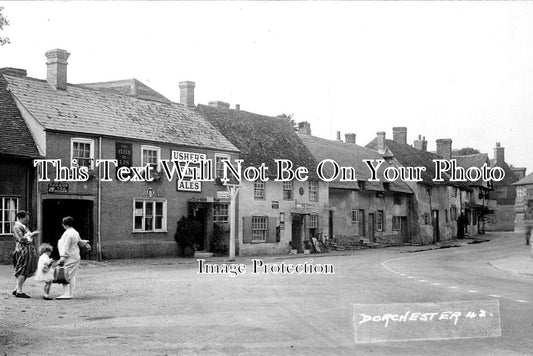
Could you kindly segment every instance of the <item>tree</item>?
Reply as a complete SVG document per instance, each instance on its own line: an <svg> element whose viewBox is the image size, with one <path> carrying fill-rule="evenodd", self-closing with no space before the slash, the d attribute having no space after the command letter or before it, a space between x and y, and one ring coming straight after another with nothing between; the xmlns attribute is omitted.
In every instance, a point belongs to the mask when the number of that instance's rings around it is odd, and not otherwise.
<svg viewBox="0 0 533 356"><path fill-rule="evenodd" d="M4 27L9 25L9 23L6 17L4 16L3 11L3 7L0 6L0 31L3 31ZM9 44L10 42L9 38L0 36L0 46L2 46L6 44Z"/></svg>
<svg viewBox="0 0 533 356"><path fill-rule="evenodd" d="M294 114L290 114L288 115L283 113L283 114L277 116L277 118L284 119L288 121L291 125L293 127L294 131L298 131L298 125L294 119L293 118Z"/></svg>
<svg viewBox="0 0 533 356"><path fill-rule="evenodd" d="M461 156L469 155L474 154L478 154L481 152L478 150L473 148L467 147L461 149L456 152L456 155Z"/></svg>

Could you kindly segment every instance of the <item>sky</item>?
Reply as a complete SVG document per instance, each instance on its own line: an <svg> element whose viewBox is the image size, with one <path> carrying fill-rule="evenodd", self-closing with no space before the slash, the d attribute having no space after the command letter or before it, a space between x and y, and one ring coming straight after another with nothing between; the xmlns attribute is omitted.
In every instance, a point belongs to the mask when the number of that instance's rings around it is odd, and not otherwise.
<svg viewBox="0 0 533 356"><path fill-rule="evenodd" d="M313 135L334 140L337 132L357 134L357 143L364 146L382 130L392 139L392 126L407 126L408 144L421 135L425 136L430 150L435 150L435 139L452 138L453 148L474 147L494 158L495 142L501 142L507 163L533 170L533 2L337 2L333 1L259 2L220 1L96 2L89 1L19 2L0 2L10 23L0 36L9 36L11 44L0 47L0 67L25 68L31 77L46 79L45 51L59 47L69 51L68 80L71 84L136 78L174 101L179 101L179 82L187 80L196 82L195 101L202 104L217 100L240 105L242 110L268 115L293 114L295 121L310 121Z"/></svg>

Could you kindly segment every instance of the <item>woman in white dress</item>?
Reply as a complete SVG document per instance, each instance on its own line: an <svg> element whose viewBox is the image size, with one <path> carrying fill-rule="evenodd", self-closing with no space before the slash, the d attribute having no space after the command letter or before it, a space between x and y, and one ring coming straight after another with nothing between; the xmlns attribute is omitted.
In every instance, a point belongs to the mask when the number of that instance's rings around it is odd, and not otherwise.
<svg viewBox="0 0 533 356"><path fill-rule="evenodd" d="M72 217L68 216L62 219L62 224L65 231L58 242L58 250L60 255L59 266L64 265L68 270L70 280L70 284L63 284L64 293L55 299L71 299L73 296L73 292L76 280L76 274L81 261L80 252L78 244L81 239L79 233L72 227L74 220Z"/></svg>

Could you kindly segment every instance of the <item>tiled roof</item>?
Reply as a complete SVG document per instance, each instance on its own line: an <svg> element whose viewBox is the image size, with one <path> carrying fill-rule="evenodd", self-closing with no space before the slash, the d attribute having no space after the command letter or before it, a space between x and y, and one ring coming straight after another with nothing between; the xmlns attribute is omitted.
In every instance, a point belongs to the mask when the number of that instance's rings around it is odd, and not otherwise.
<svg viewBox="0 0 533 356"><path fill-rule="evenodd" d="M237 151L237 149L206 120L193 110L176 103L165 103L126 96L87 88L75 85L68 85L67 90L57 90L49 85L46 81L25 77L5 76L9 89L14 96L46 130L54 130L125 138L220 150Z"/></svg>
<svg viewBox="0 0 533 356"><path fill-rule="evenodd" d="M457 155L452 158L456 160L458 166L467 169L470 167L474 167L481 168L485 164L490 167L490 162L487 153L478 153L480 154L461 155ZM481 177L477 182L468 183L471 185L482 186L487 186L487 182L484 182Z"/></svg>
<svg viewBox="0 0 533 356"><path fill-rule="evenodd" d="M505 177L500 181L498 182L494 182L494 187L499 186L510 185L518 181L514 173L507 163L505 162L498 162L494 159L491 159L490 162L491 167L499 167L503 169L505 173Z"/></svg>
<svg viewBox="0 0 533 356"><path fill-rule="evenodd" d="M2 74L0 74L0 155L19 156L29 158L37 158L41 157L32 136L13 99L7 89L7 83Z"/></svg>
<svg viewBox="0 0 533 356"><path fill-rule="evenodd" d="M158 92L133 77L132 79L128 79L116 81L89 83L78 84L78 85L93 89L126 95L144 99L165 102L170 102L170 100Z"/></svg>
<svg viewBox="0 0 533 356"><path fill-rule="evenodd" d="M526 176L515 183L512 184L515 185L533 185L533 172L527 175Z"/></svg>
<svg viewBox="0 0 533 356"><path fill-rule="evenodd" d="M427 169L421 173L422 183L429 185L452 185L468 191L472 191L464 182L450 182L450 177L444 173L443 176L444 182L434 182L435 172L434 159L441 159L443 158L431 152L417 149L409 145L396 142L395 141L385 139L385 147L393 153L395 159L403 166L408 167L424 167ZM370 143L366 145L366 148L377 150L377 138L374 138Z"/></svg>
<svg viewBox="0 0 533 356"><path fill-rule="evenodd" d="M240 158L244 160L243 167L253 166L257 167L264 163L268 168L268 173L272 176L277 174L274 159L287 159L291 161L295 168L299 166L307 167L310 177L316 177L316 161L307 148L299 139L291 124L284 119L256 114L240 110L217 108L204 105L198 105L198 112L205 117L240 150Z"/></svg>
<svg viewBox="0 0 533 356"><path fill-rule="evenodd" d="M387 190L383 187L383 182L387 182L383 176L383 171L390 165L385 162L381 165L378 174L379 182L374 182L368 181L372 175L369 167L362 161L366 159L383 159L383 156L376 152L362 147L358 145L319 138L314 136L301 134L299 136L302 141L308 148L318 161L326 159L332 159L341 166L348 167L354 167L356 180L365 181L365 190L383 191ZM388 190L409 193L413 193L407 184L400 180L389 183ZM337 180L330 182L330 186L334 188L351 189L358 189L358 182L341 182ZM332 176L333 172L333 167L329 164L325 166L325 171L328 176Z"/></svg>

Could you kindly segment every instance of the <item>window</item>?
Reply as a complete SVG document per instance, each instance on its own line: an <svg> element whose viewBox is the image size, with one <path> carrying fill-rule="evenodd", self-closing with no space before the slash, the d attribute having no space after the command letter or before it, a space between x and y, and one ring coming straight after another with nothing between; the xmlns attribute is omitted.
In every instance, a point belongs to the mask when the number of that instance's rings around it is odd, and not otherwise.
<svg viewBox="0 0 533 356"><path fill-rule="evenodd" d="M93 169L94 153L94 141L90 139L76 138L71 138L71 160L72 166L83 167L88 167L89 169Z"/></svg>
<svg viewBox="0 0 533 356"><path fill-rule="evenodd" d="M289 182L283 182L283 199L286 200L292 200L293 182L291 181L287 181Z"/></svg>
<svg viewBox="0 0 533 356"><path fill-rule="evenodd" d="M216 171L215 178L223 178L224 174L224 166L223 161L229 161L230 157L229 155L223 154L217 154L219 153L215 154L215 169Z"/></svg>
<svg viewBox="0 0 533 356"><path fill-rule="evenodd" d="M309 228L312 229L316 229L318 226L318 215L312 214L309 217Z"/></svg>
<svg viewBox="0 0 533 356"><path fill-rule="evenodd" d="M457 189L456 187L452 187L451 195L452 197L456 197L457 195Z"/></svg>
<svg viewBox="0 0 533 356"><path fill-rule="evenodd" d="M430 223L430 217L429 213L425 213L424 216L424 223L425 225L429 225Z"/></svg>
<svg viewBox="0 0 533 356"><path fill-rule="evenodd" d="M526 194L526 186L519 186L516 191L517 193L517 197L524 197ZM481 196L481 193L480 194Z"/></svg>
<svg viewBox="0 0 533 356"><path fill-rule="evenodd" d="M214 205L213 220L215 222L228 222L229 220L229 204L225 203L221 203Z"/></svg>
<svg viewBox="0 0 533 356"><path fill-rule="evenodd" d="M377 213L377 231L384 231L384 214L382 210L378 210Z"/></svg>
<svg viewBox="0 0 533 356"><path fill-rule="evenodd" d="M448 211L447 209L444 210L445 214L445 222L449 222Z"/></svg>
<svg viewBox="0 0 533 356"><path fill-rule="evenodd" d="M159 171L160 149L159 147L149 146L143 145L141 146L142 156L142 162L141 162L143 167L147 165L148 163L152 168L153 166L153 170Z"/></svg>
<svg viewBox="0 0 533 356"><path fill-rule="evenodd" d="M400 194L394 194L394 204L397 205L401 205L402 201L401 196Z"/></svg>
<svg viewBox="0 0 533 356"><path fill-rule="evenodd" d="M468 192L467 190L465 200L468 201L472 200L471 199L471 192Z"/></svg>
<svg viewBox="0 0 533 356"><path fill-rule="evenodd" d="M453 220L457 220L457 208L454 206L453 205L450 209L450 219Z"/></svg>
<svg viewBox="0 0 533 356"><path fill-rule="evenodd" d="M401 218L398 216L393 216L392 219L392 230L395 231L400 231L401 229Z"/></svg>
<svg viewBox="0 0 533 356"><path fill-rule="evenodd" d="M496 187L496 198L500 199L504 199L507 198L507 187L505 186L500 186Z"/></svg>
<svg viewBox="0 0 533 356"><path fill-rule="evenodd" d="M364 190L365 188L365 181L358 180L360 181L357 182L358 184L359 189Z"/></svg>
<svg viewBox="0 0 533 356"><path fill-rule="evenodd" d="M358 223L359 221L359 210L352 210L351 217L352 215L351 219L352 217L352 223Z"/></svg>
<svg viewBox="0 0 533 356"><path fill-rule="evenodd" d="M309 201L318 201L318 182L316 181L309 181Z"/></svg>
<svg viewBox="0 0 533 356"><path fill-rule="evenodd" d="M253 216L252 217L252 241L266 242L268 220L267 217Z"/></svg>
<svg viewBox="0 0 533 356"><path fill-rule="evenodd" d="M18 198L0 197L0 235L8 234L12 234L12 228L15 221L17 210L18 212Z"/></svg>
<svg viewBox="0 0 533 356"><path fill-rule="evenodd" d="M134 200L134 225L133 230L137 232L166 232L166 201Z"/></svg>
<svg viewBox="0 0 533 356"><path fill-rule="evenodd" d="M256 181L255 183L254 181L254 198L257 199L264 199L265 197L265 182Z"/></svg>

